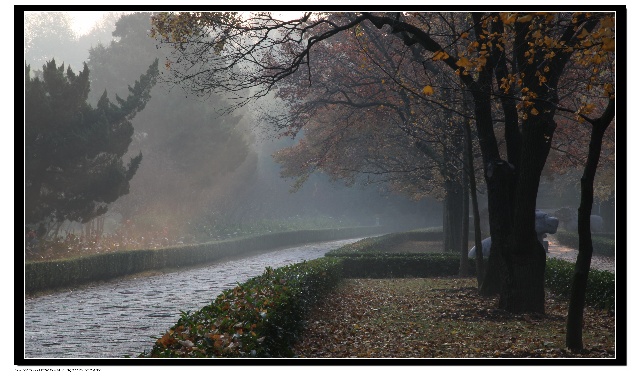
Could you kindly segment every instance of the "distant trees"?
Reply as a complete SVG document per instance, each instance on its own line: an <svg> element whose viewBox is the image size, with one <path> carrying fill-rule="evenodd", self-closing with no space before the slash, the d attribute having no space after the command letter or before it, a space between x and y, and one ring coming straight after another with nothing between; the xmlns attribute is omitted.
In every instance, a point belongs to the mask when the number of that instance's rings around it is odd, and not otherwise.
<svg viewBox="0 0 640 376"><path fill-rule="evenodd" d="M217 203L229 201L240 189L226 182L238 168L246 169L245 175L255 170L255 161L251 158L247 122L242 116L221 116L219 110L228 105L221 96L213 96L204 101L186 98L182 90L173 90L161 81L151 90L152 97L144 111L131 122L134 129L132 145L143 152L145 158L131 184L132 193L114 203L114 210L121 214L123 221L130 220L140 235L165 229L173 235L187 231ZM90 77L92 86L98 93L105 89L113 95L121 92L140 69L155 59L166 59L165 49L159 49L149 34L151 26L151 13L135 13L121 16L115 24L114 40L108 44L99 44L90 49L88 64L91 71ZM248 180L242 181L238 184L249 184ZM165 70L161 68L160 78ZM92 100L98 99L94 93Z"/></svg>
<svg viewBox="0 0 640 376"><path fill-rule="evenodd" d="M36 12L25 14L24 47L25 59L38 68L47 62L57 57L59 62L65 62L59 54L65 51L69 54L74 46L76 37L71 27L71 20L68 14L63 12ZM69 66L69 60L78 61L83 61L75 56L65 56L66 61Z"/></svg>
<svg viewBox="0 0 640 376"><path fill-rule="evenodd" d="M25 12L24 37L24 46L25 60L31 64L34 70L38 69L47 62L55 58L58 63L63 63L78 71L82 69L83 62L87 61L90 48L100 43L107 44L114 38L111 34L118 14L113 12L107 14L87 33L83 35L76 35L71 26L71 18L69 12L46 12Z"/></svg>
<svg viewBox="0 0 640 376"><path fill-rule="evenodd" d="M88 66L77 74L52 60L43 67L42 77L32 77L30 64L25 66L25 204L26 224L49 223L59 224L66 220L84 223L106 212L108 204L129 192L129 182L135 174L142 159L141 153L130 159L126 166L122 159L132 141L133 129L130 121L143 109L150 98L150 90L155 84L158 73L157 60L150 65L147 70L130 88L126 100L116 96L116 103L111 103L105 91L94 107L86 102L90 90Z"/></svg>
<svg viewBox="0 0 640 376"><path fill-rule="evenodd" d="M461 105L463 99L459 90L450 89L428 94L414 89L415 83L429 81L439 83L441 87L454 86L458 79L453 73L434 72L433 63L425 63L396 38L379 38L377 30L370 25L364 23L360 28L335 36L330 43L319 44L314 51L315 60L309 69L313 84L308 86L306 72L298 71L285 81L280 81L276 86L276 96L283 100L283 108L289 109L282 114L270 114L266 121L287 134L297 134L300 130L302 139L298 145L278 153L277 160L284 165L283 173L287 176L297 176L301 182L317 169L350 184L359 179L369 184L377 181L386 184L394 190L418 199L428 195L444 201L444 250L461 253L461 274L466 274L468 247L463 226L468 216L464 212L464 198L469 196L463 180L468 172L463 166L464 144L462 125L470 114Z"/></svg>

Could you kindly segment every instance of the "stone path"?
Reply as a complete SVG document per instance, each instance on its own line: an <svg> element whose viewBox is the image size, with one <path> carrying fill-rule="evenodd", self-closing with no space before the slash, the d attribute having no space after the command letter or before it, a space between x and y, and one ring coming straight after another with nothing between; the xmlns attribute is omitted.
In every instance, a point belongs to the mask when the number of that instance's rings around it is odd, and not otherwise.
<svg viewBox="0 0 640 376"><path fill-rule="evenodd" d="M181 310L194 311L212 302L222 291L263 273L266 267L279 267L321 257L328 251L360 239L351 239L319 243L284 249L242 259L224 262L203 267L144 277L121 279L76 290L64 291L25 300L25 328L24 333L25 347L24 358L121 358L128 355L134 357L146 350L150 350L154 342L179 319Z"/></svg>
<svg viewBox="0 0 640 376"><path fill-rule="evenodd" d="M549 241L549 250L548 257L557 258L572 262L575 262L578 254L578 250L561 245L557 241L553 235L548 235L546 239ZM609 271L615 274L615 258L613 257L602 256L594 254L591 261L591 268L593 269Z"/></svg>

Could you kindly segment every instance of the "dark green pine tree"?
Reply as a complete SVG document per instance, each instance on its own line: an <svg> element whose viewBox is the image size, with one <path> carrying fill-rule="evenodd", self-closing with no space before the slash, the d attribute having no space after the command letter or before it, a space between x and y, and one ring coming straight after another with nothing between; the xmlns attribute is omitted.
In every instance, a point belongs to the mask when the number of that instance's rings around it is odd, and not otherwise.
<svg viewBox="0 0 640 376"><path fill-rule="evenodd" d="M150 90L155 85L158 72L157 59L133 86L129 86L129 96L125 99L116 96L116 105L108 100L106 90L94 109L87 101L90 89L89 70L86 64L80 74L75 74L69 67L65 73L64 64L57 67L54 59L44 65L40 77L32 78L30 66L25 64L25 224L48 222L76 221L84 223L106 212L108 204L129 192L129 182L135 174L142 159L141 154L131 159L125 167L122 159L132 140L133 130L131 119L144 108L150 97Z"/></svg>

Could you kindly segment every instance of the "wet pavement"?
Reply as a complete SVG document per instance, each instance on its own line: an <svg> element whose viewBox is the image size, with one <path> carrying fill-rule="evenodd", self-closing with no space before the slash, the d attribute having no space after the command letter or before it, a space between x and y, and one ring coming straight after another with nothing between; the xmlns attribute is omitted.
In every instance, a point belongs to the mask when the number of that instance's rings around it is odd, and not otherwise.
<svg viewBox="0 0 640 376"><path fill-rule="evenodd" d="M549 250L548 257L556 258L575 263L578 254L578 250L559 244L553 235L548 235L546 240L549 240ZM615 273L615 258L593 254L591 262L591 267L592 269L608 271L614 273Z"/></svg>
<svg viewBox="0 0 640 376"><path fill-rule="evenodd" d="M58 292L25 300L25 358L121 358L125 356L135 357L146 350L150 350L156 340L179 319L181 311L195 311L212 302L221 292L264 272L266 267L279 267L321 257L328 251L360 239L352 239L319 243L278 250L246 258L218 263L199 268L185 269L169 273L146 276L131 277L94 285L71 291Z"/></svg>

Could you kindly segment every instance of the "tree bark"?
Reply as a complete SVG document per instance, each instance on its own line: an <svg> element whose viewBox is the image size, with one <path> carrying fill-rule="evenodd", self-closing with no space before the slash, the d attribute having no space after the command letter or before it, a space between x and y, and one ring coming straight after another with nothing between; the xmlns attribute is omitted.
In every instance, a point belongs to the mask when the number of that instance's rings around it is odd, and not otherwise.
<svg viewBox="0 0 640 376"><path fill-rule="evenodd" d="M485 277L480 289L480 294L484 296L491 296L502 292L501 286L509 282L510 273L507 273L508 269L507 251L506 247L507 243L507 238L511 231L512 224L511 217L512 209L511 205L512 201L512 192L510 188L515 177L513 168L507 161L497 160L490 163L485 170L485 177L487 184L488 201L490 225L490 235L492 240L491 249L486 268Z"/></svg>
<svg viewBox="0 0 640 376"><path fill-rule="evenodd" d="M466 277L469 273L468 251L469 227L469 180L466 167L462 172L461 176L462 180L462 213L461 242L459 250L460 254L460 259L459 276Z"/></svg>
<svg viewBox="0 0 640 376"><path fill-rule="evenodd" d="M449 192L448 181L445 181L445 197L443 201L442 224L443 222L443 246L442 250L445 254L449 250L451 242L450 232L451 230L449 224L450 209L449 204L450 199L449 196Z"/></svg>
<svg viewBox="0 0 640 376"><path fill-rule="evenodd" d="M506 263L501 271L503 275L503 284L501 288L499 307L512 312L531 312L544 313L545 292L544 287L544 273L546 265L546 254L542 245L538 240L535 230L535 213L537 196L541 173L550 149L551 139L556 125L551 115L530 117L523 121L523 136L528 142L522 144L516 181L511 183L513 210L511 216L513 225L507 240L505 257Z"/></svg>
<svg viewBox="0 0 640 376"><path fill-rule="evenodd" d="M613 118L615 105L611 99L602 117L592 122L592 129L587 160L581 180L581 200L578 212L579 251L574 271L567 320L566 345L572 352L580 352L583 348L582 333L583 317L588 277L593 250L590 226L590 218L594 194L593 184L601 152L603 136Z"/></svg>
<svg viewBox="0 0 640 376"><path fill-rule="evenodd" d="M476 276L478 284L478 289L483 284L485 268L484 261L484 257L481 243L482 239L480 225L480 216L478 203L473 154L473 147L471 135L471 129L468 119L463 123L463 128L465 137L465 170L468 175L469 185L469 192L471 199L474 223L474 241L476 249Z"/></svg>

